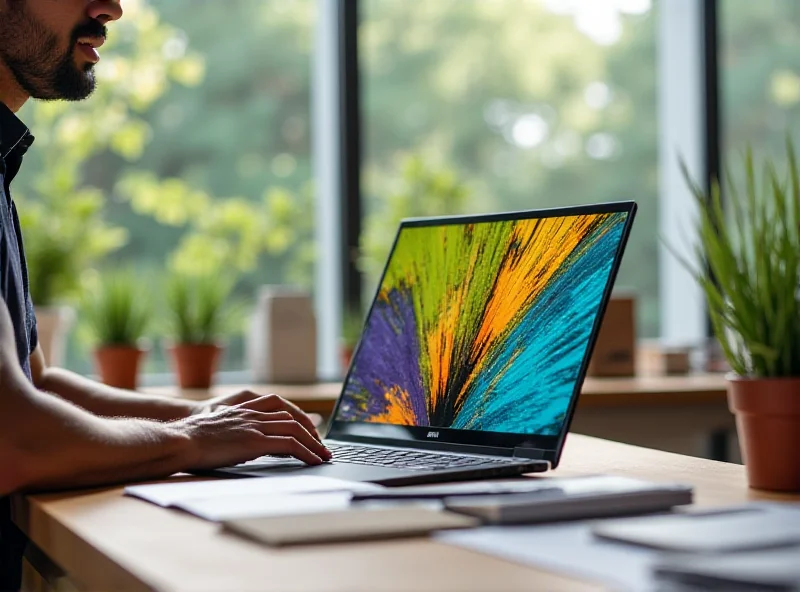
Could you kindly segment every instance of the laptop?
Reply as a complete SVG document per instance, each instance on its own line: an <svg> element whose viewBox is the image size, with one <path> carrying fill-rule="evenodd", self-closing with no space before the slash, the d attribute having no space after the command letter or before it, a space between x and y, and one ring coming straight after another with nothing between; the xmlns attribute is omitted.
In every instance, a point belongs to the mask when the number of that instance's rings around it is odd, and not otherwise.
<svg viewBox="0 0 800 592"><path fill-rule="evenodd" d="M324 439L333 456L332 462L312 467L287 457L266 456L212 473L244 477L297 473L392 485L521 475L557 467L590 357L636 211L634 201L575 207L484 215L404 220L400 226Z"/></svg>

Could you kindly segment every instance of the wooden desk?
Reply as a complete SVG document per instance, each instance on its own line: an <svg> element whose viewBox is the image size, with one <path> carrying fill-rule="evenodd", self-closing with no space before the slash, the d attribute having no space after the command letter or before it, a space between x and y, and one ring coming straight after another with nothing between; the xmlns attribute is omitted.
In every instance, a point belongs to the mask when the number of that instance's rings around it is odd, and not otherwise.
<svg viewBox="0 0 800 592"><path fill-rule="evenodd" d="M582 590L596 587L541 570L424 539L316 546L275 551L220 532L217 526L183 513L163 509L135 499L123 497L121 487L101 490L22 497L15 498L15 520L34 542L81 587L94 590L267 590L284 591L307 590L423 591L462 590ZM743 467L640 448L577 435L569 435L561 466L553 475L564 476L603 473L694 484L697 504L715 506L765 499L800 503L800 497L759 492L747 489Z"/></svg>
<svg viewBox="0 0 800 592"><path fill-rule="evenodd" d="M683 376L640 376L632 378L586 378L571 430L577 433L684 454L714 458L709 443L710 434L722 433L735 434L734 420L727 407L725 377L719 373ZM325 417L330 416L341 389L341 383L332 382L304 385L223 385L214 387L211 391L201 390L180 391L173 387L146 388L147 392L199 400L218 395L235 393L245 389L260 393L274 393L290 400L309 413L317 413ZM733 438L728 446L730 455L716 457L738 461L738 446Z"/></svg>

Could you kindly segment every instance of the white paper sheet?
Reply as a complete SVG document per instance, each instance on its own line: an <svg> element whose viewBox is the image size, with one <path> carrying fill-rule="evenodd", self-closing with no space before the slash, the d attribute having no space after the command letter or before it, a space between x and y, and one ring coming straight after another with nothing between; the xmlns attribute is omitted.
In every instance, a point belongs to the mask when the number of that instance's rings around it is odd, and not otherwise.
<svg viewBox="0 0 800 592"><path fill-rule="evenodd" d="M599 521L583 521L546 525L486 527L472 530L444 532L434 535L437 540L450 544L475 550L510 560L533 565L578 578L587 579L604 584L612 589L636 592L649 592L658 588L652 574L653 566L666 556L654 549L600 539L592 534L591 527ZM762 508L770 514L782 516L786 522L796 523L800 512L795 507L777 503L760 502L723 508L709 509L686 508L681 511L702 513L721 512L746 508ZM625 519L614 518L609 522L614 522Z"/></svg>
<svg viewBox="0 0 800 592"><path fill-rule="evenodd" d="M210 521L218 522L228 520L294 514L304 514L347 509L350 504L352 493L340 491L334 492L245 496L240 496L184 501L173 505L178 508Z"/></svg>
<svg viewBox="0 0 800 592"><path fill-rule="evenodd" d="M655 589L655 583L651 576L651 570L659 555L656 551L601 541L592 536L588 522L540 526L513 526L493 527L437 533L433 535L439 541L526 564L530 564L574 577L604 584L614 590L623 590L635 592L649 592Z"/></svg>
<svg viewBox="0 0 800 592"><path fill-rule="evenodd" d="M220 500L233 497L262 496L299 493L344 491L345 492L362 492L380 489L378 485L354 482L325 477L311 476L289 476L285 477L273 477L238 479L225 479L202 481L131 486L125 487L125 494L145 500L163 507L167 507L196 500Z"/></svg>

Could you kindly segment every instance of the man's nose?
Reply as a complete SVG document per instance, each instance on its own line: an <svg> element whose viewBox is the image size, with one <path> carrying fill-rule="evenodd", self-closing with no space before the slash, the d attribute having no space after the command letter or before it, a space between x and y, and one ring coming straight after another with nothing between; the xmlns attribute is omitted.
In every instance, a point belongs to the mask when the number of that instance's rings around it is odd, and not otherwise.
<svg viewBox="0 0 800 592"><path fill-rule="evenodd" d="M121 0L94 0L88 4L87 13L88 17L98 21L102 24L117 20L122 17L123 11L121 5Z"/></svg>

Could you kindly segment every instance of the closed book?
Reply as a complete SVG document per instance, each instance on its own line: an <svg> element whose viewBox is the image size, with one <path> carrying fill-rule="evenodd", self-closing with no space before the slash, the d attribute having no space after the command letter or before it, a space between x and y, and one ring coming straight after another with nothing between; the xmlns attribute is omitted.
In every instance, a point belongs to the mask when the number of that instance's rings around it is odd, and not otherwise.
<svg viewBox="0 0 800 592"><path fill-rule="evenodd" d="M657 483L615 476L590 476L573 478L540 479L541 487L538 491L497 495L485 495L444 497L444 505L449 510L474 516L488 523L501 524L545 522L638 514L665 511L677 506L692 503L692 488L686 485Z"/></svg>

